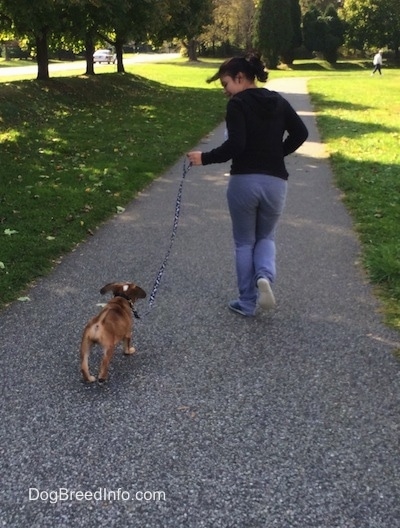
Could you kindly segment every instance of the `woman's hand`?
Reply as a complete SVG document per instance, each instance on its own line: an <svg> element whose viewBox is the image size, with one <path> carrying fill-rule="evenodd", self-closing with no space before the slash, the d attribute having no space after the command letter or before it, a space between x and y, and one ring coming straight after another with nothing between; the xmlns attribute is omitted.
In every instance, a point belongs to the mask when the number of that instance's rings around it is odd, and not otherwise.
<svg viewBox="0 0 400 528"><path fill-rule="evenodd" d="M202 165L202 161L201 157L202 153L201 151L192 151L188 153L187 156L192 165Z"/></svg>

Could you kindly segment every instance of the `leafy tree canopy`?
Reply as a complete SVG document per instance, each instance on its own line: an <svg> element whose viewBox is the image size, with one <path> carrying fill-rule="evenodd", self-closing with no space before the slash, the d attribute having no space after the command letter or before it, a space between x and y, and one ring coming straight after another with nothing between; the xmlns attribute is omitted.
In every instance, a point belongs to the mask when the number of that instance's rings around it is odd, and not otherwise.
<svg viewBox="0 0 400 528"><path fill-rule="evenodd" d="M386 46L396 52L397 58L399 53L400 39L400 4L399 0L346 0L343 7L343 15L344 19L347 24L346 41L349 47L353 47L357 49L367 49L373 47L379 48Z"/></svg>

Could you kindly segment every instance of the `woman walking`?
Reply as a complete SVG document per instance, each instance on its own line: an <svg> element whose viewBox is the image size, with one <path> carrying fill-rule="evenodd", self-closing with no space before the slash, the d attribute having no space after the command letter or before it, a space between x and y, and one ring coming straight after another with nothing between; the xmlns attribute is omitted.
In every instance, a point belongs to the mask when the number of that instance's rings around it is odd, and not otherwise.
<svg viewBox="0 0 400 528"><path fill-rule="evenodd" d="M244 316L255 316L257 304L261 309L274 308L275 300L271 285L275 282L276 272L275 230L285 203L288 174L283 158L299 148L309 135L303 122L286 99L277 93L257 86L256 81L266 82L268 74L262 61L256 56L246 57L235 57L223 63L216 74L206 82L211 82L219 79L226 94L229 98L226 113L227 139L222 145L208 152L193 151L186 154L193 165L204 165L232 160L227 195L235 246L237 278L239 297L228 304L230 309Z"/></svg>
<svg viewBox="0 0 400 528"><path fill-rule="evenodd" d="M380 75L382 75L381 68L383 63L382 52L383 54L382 50L379 50L374 56L373 61L373 65L374 67L372 72L371 75L373 75L378 71Z"/></svg>

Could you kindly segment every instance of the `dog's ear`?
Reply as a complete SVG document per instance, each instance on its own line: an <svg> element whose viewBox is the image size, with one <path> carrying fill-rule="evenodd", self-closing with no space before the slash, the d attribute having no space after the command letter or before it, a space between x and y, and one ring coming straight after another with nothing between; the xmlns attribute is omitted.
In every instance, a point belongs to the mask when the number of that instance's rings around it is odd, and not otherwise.
<svg viewBox="0 0 400 528"><path fill-rule="evenodd" d="M110 291L112 291L114 295L115 293L115 291L119 288L120 284L118 283L109 283L101 288L100 292L102 295Z"/></svg>
<svg viewBox="0 0 400 528"><path fill-rule="evenodd" d="M124 294L133 300L138 299L142 299L146 297L146 292L141 288L133 283L109 283L101 288L100 292L102 295L112 290L113 295Z"/></svg>
<svg viewBox="0 0 400 528"><path fill-rule="evenodd" d="M133 299L141 299L146 298L146 293L143 289L136 285L132 285L133 287L130 291L129 296Z"/></svg>

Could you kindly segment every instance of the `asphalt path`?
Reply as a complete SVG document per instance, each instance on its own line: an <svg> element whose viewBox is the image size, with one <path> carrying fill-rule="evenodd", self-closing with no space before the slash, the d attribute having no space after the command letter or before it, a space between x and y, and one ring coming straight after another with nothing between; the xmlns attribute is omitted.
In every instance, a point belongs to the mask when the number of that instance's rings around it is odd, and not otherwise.
<svg viewBox="0 0 400 528"><path fill-rule="evenodd" d="M230 221L225 201L228 164L192 168L185 179L178 231L152 311L135 324L136 356L124 357L119 349L112 363L110 381L103 386L83 384L80 376L78 350L83 327L103 300L98 289L111 280L132 280L150 292L169 243L182 167L182 159L134 200L125 211L102 226L93 237L64 258L49 277L40 280L29 292L30 302L16 302L0 313L0 366L2 374L0 465L0 526L24 528L85 527L192 528L395 528L400 526L399 477L399 419L400 399L399 364L392 352L400 346L399 335L382 324L379 304L359 265L360 247L332 176L324 148L320 143L304 79L271 82L269 87L283 92L301 114L310 130L310 140L288 160L290 179L288 203L278 231L278 278L275 288L277 307L272 313L248 319L228 311L227 304L236 294ZM224 126L220 126L197 146L206 150L221 142ZM140 313L146 313L147 300L137 304ZM93 354L93 371L97 368L100 352Z"/></svg>
<svg viewBox="0 0 400 528"><path fill-rule="evenodd" d="M179 53L141 53L124 57L124 65L139 63L157 62L164 61L173 60L181 56ZM62 71L79 71L83 74L86 70L86 61L82 60L76 61L54 63L50 62L49 65L49 74ZM0 78L3 76L20 76L37 74L37 64L33 63L32 65L26 66L22 66L0 67ZM94 65L95 71L99 71L104 67L110 65L103 63L97 63ZM14 62L18 65L18 60ZM118 68L115 63L115 68Z"/></svg>

